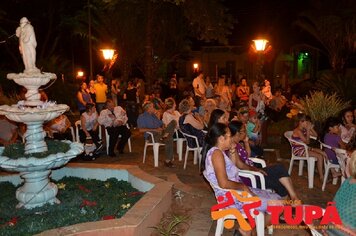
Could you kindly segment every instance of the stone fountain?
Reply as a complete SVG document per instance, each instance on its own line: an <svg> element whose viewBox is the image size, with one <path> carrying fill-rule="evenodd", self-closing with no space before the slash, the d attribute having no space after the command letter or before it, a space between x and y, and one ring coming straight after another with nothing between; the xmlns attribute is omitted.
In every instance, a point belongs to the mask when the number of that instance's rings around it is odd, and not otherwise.
<svg viewBox="0 0 356 236"><path fill-rule="evenodd" d="M13 172L20 172L20 176L24 181L24 185L18 188L16 192L16 197L19 202L17 208L23 207L29 209L42 206L48 203L61 203L56 197L58 189L55 184L50 182L49 176L51 172L51 169L60 167L66 164L73 158L83 152L83 145L79 143L67 141L62 141L70 144L70 149L66 152L51 154L44 158L37 158L32 156L33 154L46 152L48 150L47 145L44 139L46 134L43 128L43 123L51 120L61 115L69 109L68 105L51 102L44 102L40 101L39 87L46 84L52 80L56 79L56 75L52 73L41 72L35 65L36 57L36 40L34 31L32 26L25 16L20 21L20 25L16 31L16 36L19 37L19 46L25 66L24 73L15 74L13 73L7 75L7 78L12 80L16 83L23 86L27 89L26 100L17 102L19 103L11 106L5 105L0 106L0 114L4 115L10 120L26 124L27 128L25 135L25 157L14 159L10 157L3 156L4 147L0 147L0 168Z"/></svg>

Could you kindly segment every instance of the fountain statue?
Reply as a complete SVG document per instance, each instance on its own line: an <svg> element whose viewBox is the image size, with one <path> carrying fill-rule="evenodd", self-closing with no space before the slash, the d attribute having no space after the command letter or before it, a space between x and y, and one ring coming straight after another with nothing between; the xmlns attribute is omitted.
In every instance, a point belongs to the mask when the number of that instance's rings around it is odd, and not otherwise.
<svg viewBox="0 0 356 236"><path fill-rule="evenodd" d="M7 75L7 78L12 80L16 83L23 86L27 89L26 100L20 101L15 105L10 106L6 105L0 106L0 114L5 116L10 120L26 124L27 128L25 134L25 146L24 157L16 159L3 155L5 147L0 147L0 168L13 172L20 172L20 176L24 179L24 185L18 188L16 192L16 197L19 202L17 208L23 207L29 209L36 207L42 206L47 203L61 203L56 197L58 190L57 186L48 179L52 169L60 167L66 164L73 158L83 152L83 145L77 142L63 141L69 145L70 149L66 152L51 154L43 158L37 158L32 155L48 151L47 145L44 139L46 134L43 128L43 123L51 120L61 115L69 109L68 105L40 101L39 87L46 84L50 81L56 79L56 75L52 73L42 72L36 67L36 37L32 26L26 17L20 19L20 25L16 30L16 36L19 37L19 47L25 67L24 72L19 74L11 73Z"/></svg>

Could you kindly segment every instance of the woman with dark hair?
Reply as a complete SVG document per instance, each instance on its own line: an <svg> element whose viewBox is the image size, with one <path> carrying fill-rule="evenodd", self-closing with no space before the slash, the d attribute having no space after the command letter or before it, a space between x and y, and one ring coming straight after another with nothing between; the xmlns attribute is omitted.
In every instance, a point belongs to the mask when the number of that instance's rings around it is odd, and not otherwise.
<svg viewBox="0 0 356 236"><path fill-rule="evenodd" d="M259 189L251 188L245 185L241 180L239 176L239 171L234 162L224 153L231 147L231 134L227 125L218 123L216 123L210 128L205 140L203 156L203 169L205 166L204 175L211 184L212 184L214 191L216 197L223 196L228 192L228 189L232 189L246 192L252 195L257 195L261 201L261 205L258 209L259 211L266 212L267 206L276 202L272 200L280 200L280 195ZM231 206L241 211L244 203L235 198L234 200L235 204ZM242 234L247 235L252 232L247 232L239 229Z"/></svg>
<svg viewBox="0 0 356 236"><path fill-rule="evenodd" d="M345 109L341 114L342 123L340 127L341 131L341 140L342 138L343 142L348 143L355 132L356 128L355 122L355 118L353 114L353 110L351 109Z"/></svg>
<svg viewBox="0 0 356 236"><path fill-rule="evenodd" d="M77 93L77 101L78 109L80 113L81 114L85 112L86 108L86 104L89 103L93 103L93 102L89 93L89 91L86 83L84 82L82 82L79 89Z"/></svg>
<svg viewBox="0 0 356 236"><path fill-rule="evenodd" d="M278 194L282 197L288 197L288 193L292 200L299 200L293 186L291 179L287 171L281 164L272 165L262 169L256 168L253 163L249 158L251 151L249 144L249 140L246 134L246 130L242 122L238 121L232 121L229 123L229 127L231 134L231 140L232 138L231 146L228 153L231 159L239 169L244 170L248 170L260 172L265 176L266 186L267 189L272 189ZM249 185L250 184L248 180L244 178L242 178L245 184ZM240 144L243 143L243 145Z"/></svg>
<svg viewBox="0 0 356 236"><path fill-rule="evenodd" d="M210 116L210 119L208 124L208 128L210 128L213 124L218 123L222 123L227 125L228 123L229 116L228 113L221 109L216 109L214 110L213 110Z"/></svg>

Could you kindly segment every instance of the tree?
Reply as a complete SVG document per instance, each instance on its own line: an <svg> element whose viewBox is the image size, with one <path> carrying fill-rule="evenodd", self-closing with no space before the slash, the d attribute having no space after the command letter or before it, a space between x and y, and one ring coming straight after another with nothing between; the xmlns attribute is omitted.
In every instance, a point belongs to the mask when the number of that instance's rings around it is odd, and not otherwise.
<svg viewBox="0 0 356 236"><path fill-rule="evenodd" d="M299 18L295 23L298 26L310 34L319 42L326 53L333 71L337 73L344 73L347 62L351 53L355 52L356 32L356 19L355 12L356 14L354 3L349 1L342 0L340 1L323 1L320 5L316 5L313 9L302 13Z"/></svg>

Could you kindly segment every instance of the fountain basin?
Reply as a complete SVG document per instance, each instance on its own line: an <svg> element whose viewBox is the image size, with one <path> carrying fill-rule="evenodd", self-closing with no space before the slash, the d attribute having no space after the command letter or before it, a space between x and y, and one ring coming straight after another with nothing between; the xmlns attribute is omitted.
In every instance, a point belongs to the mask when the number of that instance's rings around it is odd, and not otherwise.
<svg viewBox="0 0 356 236"><path fill-rule="evenodd" d="M49 174L51 173L51 169L60 167L68 163L73 158L83 152L83 144L67 141L61 141L70 144L70 150L64 153L60 153L52 154L44 158L37 158L33 157L13 159L5 156L1 156L4 150L4 147L0 147L0 167L7 171L20 172L20 176L25 180L24 185L18 188L16 192L16 197L19 202L16 208L26 207L24 208L30 209L36 207L42 206L48 203L52 204L61 202L56 197L58 190L57 186L49 181Z"/></svg>
<svg viewBox="0 0 356 236"><path fill-rule="evenodd" d="M83 235L87 236L92 235L135 235L139 236L144 235L150 235L153 231L151 227L157 225L163 214L169 209L171 202L172 187L173 183L157 178L144 172L136 166L113 164L76 163L75 163L69 163L67 166L53 171L52 178L57 180L66 176L70 176L91 179L96 179L104 181L109 178L116 178L119 180L124 180L130 182L132 186L145 193L145 194L125 215L119 219L83 223L42 232L40 235L46 236L65 235ZM9 181L16 185L20 184L22 181L19 175L13 175L0 176L0 182Z"/></svg>
<svg viewBox="0 0 356 236"><path fill-rule="evenodd" d="M46 72L40 73L42 72L36 72L34 73L21 73L17 74L15 73L11 73L7 74L7 78L12 80L16 83L23 86L27 89L25 105L32 106L36 106L42 103L40 100L40 95L38 91L39 87L46 84L51 80L58 78L55 74Z"/></svg>

